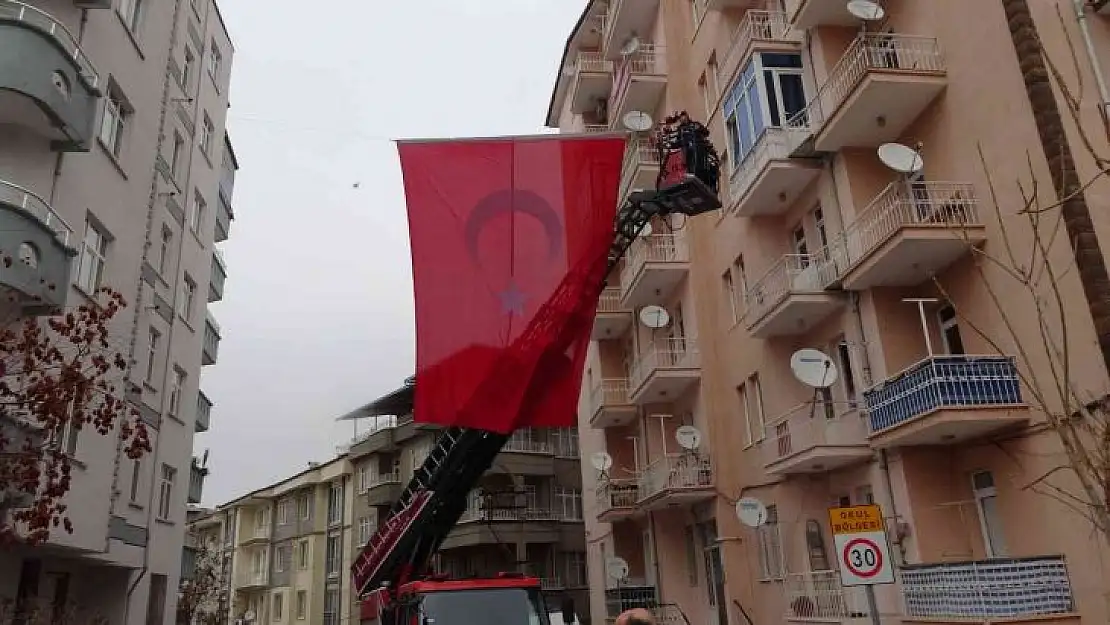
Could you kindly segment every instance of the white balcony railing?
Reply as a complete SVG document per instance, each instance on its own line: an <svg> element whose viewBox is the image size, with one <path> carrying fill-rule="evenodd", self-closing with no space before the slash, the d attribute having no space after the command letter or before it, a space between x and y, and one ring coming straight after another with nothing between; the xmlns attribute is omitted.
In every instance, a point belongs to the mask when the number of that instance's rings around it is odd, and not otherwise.
<svg viewBox="0 0 1110 625"><path fill-rule="evenodd" d="M674 490L712 487L712 471L709 459L689 454L667 455L652 462L642 472L638 479L639 495L641 500L665 491Z"/></svg>
<svg viewBox="0 0 1110 625"><path fill-rule="evenodd" d="M550 454L554 452L550 441L543 438L537 438L543 434L538 431L528 428L518 430L514 431L503 447L502 451L530 453L539 453Z"/></svg>
<svg viewBox="0 0 1110 625"><path fill-rule="evenodd" d="M53 232L58 240L65 245L69 246L73 230L61 216L57 214L46 200L34 193L20 186L0 179L0 202L17 207L28 213ZM3 16L4 0L0 0L0 17Z"/></svg>
<svg viewBox="0 0 1110 625"><path fill-rule="evenodd" d="M606 287L600 296L597 308L597 313L612 313L631 312L621 307L620 302L620 291L619 287Z"/></svg>
<svg viewBox="0 0 1110 625"><path fill-rule="evenodd" d="M385 473L372 473L368 475L365 485L366 489L393 484L401 484L401 476L399 471L394 471Z"/></svg>
<svg viewBox="0 0 1110 625"><path fill-rule="evenodd" d="M607 405L625 405L629 403L629 395L630 387L628 378L603 378L591 388L590 398L593 412Z"/></svg>
<svg viewBox="0 0 1110 625"><path fill-rule="evenodd" d="M789 157L793 148L790 135L799 131L798 127L791 129L775 127L766 127L751 149L735 167L730 175L729 188L729 195L732 201L730 212L735 212L739 206L739 201L750 188L764 168L773 160L785 159Z"/></svg>
<svg viewBox="0 0 1110 625"><path fill-rule="evenodd" d="M809 293L822 291L837 278L837 268L830 258L828 248L823 248L814 254L787 254L782 257L748 289L745 295L746 312L745 316L749 324L755 323L790 295L797 292Z"/></svg>
<svg viewBox="0 0 1110 625"><path fill-rule="evenodd" d="M584 124L582 130L583 133L588 134L604 133L611 132L611 128L607 125L603 124Z"/></svg>
<svg viewBox="0 0 1110 625"><path fill-rule="evenodd" d="M795 407L771 421L765 427L766 436L762 445L765 464L770 464L816 447L827 446L841 447L865 444L866 424L855 410L838 414L837 405L821 402L808 402Z"/></svg>
<svg viewBox="0 0 1110 625"><path fill-rule="evenodd" d="M637 51L630 55L624 56L614 69L614 83L609 102L609 111L614 112L619 110L635 76L657 76L665 74L665 63L664 48L653 43L642 43Z"/></svg>
<svg viewBox="0 0 1110 625"><path fill-rule="evenodd" d="M911 226L922 227L955 228L981 224L974 187L968 183L944 182L911 182L899 180L889 185L875 197L851 224L846 227L843 235L829 247L834 248L833 257L839 259L840 255L839 246L843 246L843 254L847 265L852 265L890 239L899 229Z"/></svg>
<svg viewBox="0 0 1110 625"><path fill-rule="evenodd" d="M639 499L639 487L637 478L615 478L599 484L595 487L595 494L598 510L602 512L616 508L632 508Z"/></svg>
<svg viewBox="0 0 1110 625"><path fill-rule="evenodd" d="M827 79L807 106L788 120L788 125L806 124L815 129L832 115L870 71L885 70L904 70L914 72L939 72L945 70L943 57L936 38L889 33L864 33L857 37L830 71Z"/></svg>
<svg viewBox="0 0 1110 625"><path fill-rule="evenodd" d="M901 574L906 616L917 619L995 621L1074 613L1075 607L1066 562L1062 556L1041 557L932 564L910 565L902 569Z"/></svg>
<svg viewBox="0 0 1110 625"><path fill-rule="evenodd" d="M622 289L627 290L632 280L646 263L671 263L688 262L689 258L687 246L671 234L653 234L636 240L629 248L621 278Z"/></svg>
<svg viewBox="0 0 1110 625"><path fill-rule="evenodd" d="M788 574L784 586L787 601L786 606L786 618L820 621L836 621L867 616L867 600L862 587L846 588L841 585L838 571L827 570Z"/></svg>
<svg viewBox="0 0 1110 625"><path fill-rule="evenodd" d="M263 586L268 585L269 581L268 572L263 570L251 570L249 571L243 571L238 577L238 585L242 587L245 586Z"/></svg>
<svg viewBox="0 0 1110 625"><path fill-rule="evenodd" d="M626 149L622 166L621 196L631 191L632 182L636 179L639 169L645 167L658 167L660 163L657 149L653 140L649 138L636 138L629 142Z"/></svg>
<svg viewBox="0 0 1110 625"><path fill-rule="evenodd" d="M96 89L99 85L99 75L89 58L81 48L76 37L57 19L48 13L27 4L14 0L0 0L0 18L24 22L51 36L64 51L71 56L79 69L79 73L83 80L87 82L91 88Z"/></svg>
<svg viewBox="0 0 1110 625"><path fill-rule="evenodd" d="M732 68L738 67L742 60L742 56L750 47L753 41L779 41L783 42L796 41L799 37L790 27L789 18L785 12L754 9L749 9L737 27L732 37L732 42L724 58L724 67Z"/></svg>
<svg viewBox="0 0 1110 625"><path fill-rule="evenodd" d="M700 366L700 354L697 348L696 339L684 337L671 337L655 340L631 367L629 373L630 389L638 389L652 373L660 369L687 368L696 368Z"/></svg>
<svg viewBox="0 0 1110 625"><path fill-rule="evenodd" d="M607 73L613 70L613 63L605 58L600 51L580 51L575 59L574 69L579 72Z"/></svg>

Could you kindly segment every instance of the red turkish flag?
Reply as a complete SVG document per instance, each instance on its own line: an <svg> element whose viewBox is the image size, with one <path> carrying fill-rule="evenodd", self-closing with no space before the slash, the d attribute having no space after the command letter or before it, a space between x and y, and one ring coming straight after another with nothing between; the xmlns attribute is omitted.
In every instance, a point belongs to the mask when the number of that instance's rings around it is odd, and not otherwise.
<svg viewBox="0 0 1110 625"><path fill-rule="evenodd" d="M548 136L398 142L408 208L416 313L417 351L414 419L422 422L507 433L524 426L565 427L576 425L577 401L592 324L606 269L606 257L614 236L614 221L625 141L621 136Z"/></svg>

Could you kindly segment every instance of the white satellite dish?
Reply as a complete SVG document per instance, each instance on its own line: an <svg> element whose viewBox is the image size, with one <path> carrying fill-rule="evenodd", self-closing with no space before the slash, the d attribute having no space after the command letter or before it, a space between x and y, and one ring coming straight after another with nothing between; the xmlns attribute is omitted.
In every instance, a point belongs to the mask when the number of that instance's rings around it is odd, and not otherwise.
<svg viewBox="0 0 1110 625"><path fill-rule="evenodd" d="M600 472L606 472L613 466L613 458L606 451L599 451L592 454L590 460L593 467Z"/></svg>
<svg viewBox="0 0 1110 625"><path fill-rule="evenodd" d="M871 0L850 0L847 4L847 10L855 17L864 21L877 21L884 18L885 12L882 6Z"/></svg>
<svg viewBox="0 0 1110 625"><path fill-rule="evenodd" d="M624 580L629 575L629 565L623 558L617 557L612 557L606 563L606 571L609 576L610 577L617 580Z"/></svg>
<svg viewBox="0 0 1110 625"><path fill-rule="evenodd" d="M691 450L697 449L700 445L702 437L700 430L694 426L688 425L684 425L677 428L675 432L675 438L680 447L684 449Z"/></svg>
<svg viewBox="0 0 1110 625"><path fill-rule="evenodd" d="M736 502L735 507L735 512L739 520L747 526L754 528L761 527L767 520L768 514L766 506L759 500L754 498L746 497Z"/></svg>
<svg viewBox="0 0 1110 625"><path fill-rule="evenodd" d="M836 382L838 375L837 369L832 359L822 352L811 348L804 348L794 353L791 358L790 365L795 377L804 384L817 388L827 388Z"/></svg>
<svg viewBox="0 0 1110 625"><path fill-rule="evenodd" d="M622 46L619 53L623 56L630 56L640 50L641 44L639 37L633 34Z"/></svg>
<svg viewBox="0 0 1110 625"><path fill-rule="evenodd" d="M922 169L924 164L920 153L913 149L898 143L885 143L878 148L877 153L878 157L882 163L892 170L905 174L917 173Z"/></svg>
<svg viewBox="0 0 1110 625"><path fill-rule="evenodd" d="M623 125L629 130L635 132L641 132L650 130L653 124L653 119L649 114L642 111L632 110L623 115L622 120Z"/></svg>
<svg viewBox="0 0 1110 625"><path fill-rule="evenodd" d="M652 227L650 223L645 222L644 226L640 229L639 234L640 237L648 237L652 235L653 231Z"/></svg>
<svg viewBox="0 0 1110 625"><path fill-rule="evenodd" d="M639 314L639 318L642 324L646 327L654 329L658 329L666 327L670 321L670 316L667 310L661 306L655 305L649 305L640 309Z"/></svg>

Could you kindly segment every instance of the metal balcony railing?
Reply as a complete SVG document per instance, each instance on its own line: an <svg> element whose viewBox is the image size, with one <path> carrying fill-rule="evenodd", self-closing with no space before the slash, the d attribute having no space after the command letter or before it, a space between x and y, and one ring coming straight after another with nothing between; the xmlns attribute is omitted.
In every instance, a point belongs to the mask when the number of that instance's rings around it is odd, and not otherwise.
<svg viewBox="0 0 1110 625"><path fill-rule="evenodd" d="M73 230L59 214L55 212L48 202L38 195L20 186L0 179L0 202L12 206L19 208L31 215L53 232L58 240L64 245L70 246ZM0 17L3 16L4 0L0 0Z"/></svg>
<svg viewBox="0 0 1110 625"><path fill-rule="evenodd" d="M631 279L636 276L645 263L671 263L688 262L689 258L687 246L679 241L675 235L667 234L654 234L644 237L640 237L630 246L623 271L621 281L623 291L628 289Z"/></svg>
<svg viewBox="0 0 1110 625"><path fill-rule="evenodd" d="M1026 618L1037 616L1065 614L1076 611L1065 559L1061 556L1037 557L934 564L908 565L901 570L905 614L910 617L983 621Z"/></svg>
<svg viewBox="0 0 1110 625"><path fill-rule="evenodd" d="M629 403L630 384L628 378L603 378L591 388L590 395L592 414L604 406L617 405L624 405Z"/></svg>
<svg viewBox="0 0 1110 625"><path fill-rule="evenodd" d="M760 173L770 161L788 158L793 148L789 135L793 130L776 127L765 127L760 136L755 142L752 147L735 166L730 174L729 189L729 195L732 200L729 213L735 213L739 205L739 201L754 183Z"/></svg>
<svg viewBox="0 0 1110 625"><path fill-rule="evenodd" d="M401 483L401 478L400 471L395 471L384 473L372 473L368 475L365 485L366 489L382 486Z"/></svg>
<svg viewBox="0 0 1110 625"><path fill-rule="evenodd" d="M844 619L866 617L868 613L866 596L862 587L845 588L841 585L839 571L828 570L788 574L783 582L787 601L786 608L786 618L825 621L835 621Z"/></svg>
<svg viewBox="0 0 1110 625"><path fill-rule="evenodd" d="M664 64L665 60L663 48L653 43L642 43L638 51L630 55L625 56L614 68L614 84L609 103L609 111L618 111L630 87L633 78L637 76L657 76L665 74Z"/></svg>
<svg viewBox="0 0 1110 625"><path fill-rule="evenodd" d="M821 446L845 446L865 444L863 426L858 412L854 411L838 413L836 405L823 402L808 402L793 408L769 422L765 427L766 436L762 445L764 463L768 465L801 452Z"/></svg>
<svg viewBox="0 0 1110 625"><path fill-rule="evenodd" d="M1023 403L1019 377L1013 356L934 356L923 360L862 393L868 411L870 432L877 432L897 425L940 408L971 408L989 406L1019 405Z"/></svg>
<svg viewBox="0 0 1110 625"><path fill-rule="evenodd" d="M241 587L246 586L263 586L268 585L269 581L268 570L248 570L240 573L237 577L237 585Z"/></svg>
<svg viewBox="0 0 1110 625"><path fill-rule="evenodd" d="M829 73L828 77L815 96L804 109L790 118L786 124L790 127L800 128L804 124L816 129L829 118L863 80L870 71L942 72L946 69L938 42L935 38L891 33L863 33L854 40Z"/></svg>
<svg viewBox="0 0 1110 625"><path fill-rule="evenodd" d="M551 521L564 520L564 515L546 507L538 506L529 506L517 509L498 508L490 509L482 507L480 497L477 502L472 498L471 503L460 518L460 522L489 521L513 521L517 522L538 521Z"/></svg>
<svg viewBox="0 0 1110 625"><path fill-rule="evenodd" d="M723 67L738 68L743 59L741 57L754 41L779 41L784 42L797 41L799 37L790 27L789 18L785 12L754 9L749 9L737 27L731 39L732 42L724 58Z"/></svg>
<svg viewBox="0 0 1110 625"><path fill-rule="evenodd" d="M642 471L638 479L639 497L645 499L665 491L671 490L712 487L713 481L710 459L688 454L667 455L652 462Z"/></svg>
<svg viewBox="0 0 1110 625"><path fill-rule="evenodd" d="M627 145L622 165L621 184L621 196L631 191L631 185L641 167L658 167L660 163L657 149L653 139L641 137L632 140Z"/></svg>
<svg viewBox="0 0 1110 625"><path fill-rule="evenodd" d="M79 69L78 75L92 88L96 90L99 86L99 75L89 58L81 48L76 37L57 19L48 13L27 4L13 0L0 0L0 18L18 21L28 24L52 37L63 50L73 58Z"/></svg>
<svg viewBox="0 0 1110 625"><path fill-rule="evenodd" d="M700 356L695 339L683 337L671 337L662 339L656 339L631 367L629 374L630 389L638 389L647 379L651 374L660 369L683 368L696 368L700 366Z"/></svg>
<svg viewBox="0 0 1110 625"><path fill-rule="evenodd" d="M514 431L503 447L502 451L532 453L552 454L554 451L551 443L543 432L529 428L526 428Z"/></svg>
<svg viewBox="0 0 1110 625"><path fill-rule="evenodd" d="M619 586L613 586L613 580L609 582L610 586L605 591L606 612L609 618L614 618L624 611L633 608L641 608L652 609L659 605L657 589L653 586L649 585L643 580L626 579L621 582Z"/></svg>
<svg viewBox="0 0 1110 625"><path fill-rule="evenodd" d="M580 51L575 58L574 66L575 72L593 72L604 73L613 71L613 63L605 58L600 51Z"/></svg>
<svg viewBox="0 0 1110 625"><path fill-rule="evenodd" d="M787 254L782 257L748 289L745 295L745 317L749 324L753 324L777 306L791 294L820 292L837 279L837 270L829 255L829 248L823 248L812 254Z"/></svg>
<svg viewBox="0 0 1110 625"><path fill-rule="evenodd" d="M632 508L640 498L638 478L615 478L599 484L595 488L595 493L598 509L602 512L616 508Z"/></svg>
<svg viewBox="0 0 1110 625"><path fill-rule="evenodd" d="M598 313L613 313L630 312L629 310L622 307L620 303L620 287L606 287L603 291L599 299L597 310Z"/></svg>

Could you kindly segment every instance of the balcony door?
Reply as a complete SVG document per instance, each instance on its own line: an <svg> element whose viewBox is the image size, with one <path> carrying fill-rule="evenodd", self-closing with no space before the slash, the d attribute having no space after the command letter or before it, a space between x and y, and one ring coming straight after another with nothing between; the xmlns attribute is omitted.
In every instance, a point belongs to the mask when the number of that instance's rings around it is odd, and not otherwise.
<svg viewBox="0 0 1110 625"><path fill-rule="evenodd" d="M981 471L972 475L973 492L985 549L988 558L1001 558L1006 557L1006 549L1001 526L1001 515L997 507L997 494L992 474L988 471Z"/></svg>
<svg viewBox="0 0 1110 625"><path fill-rule="evenodd" d="M653 546L653 537L650 527L643 530L642 536L644 571L645 582L647 586L655 587L656 586Z"/></svg>
<svg viewBox="0 0 1110 625"><path fill-rule="evenodd" d="M964 347L955 309L950 305L945 305L938 312L938 319L943 343L946 353L950 355L962 355L966 353Z"/></svg>
<svg viewBox="0 0 1110 625"><path fill-rule="evenodd" d="M698 524L698 533L702 545L709 607L711 612L707 615L707 622L711 625L728 625L727 606L723 565L715 520Z"/></svg>

